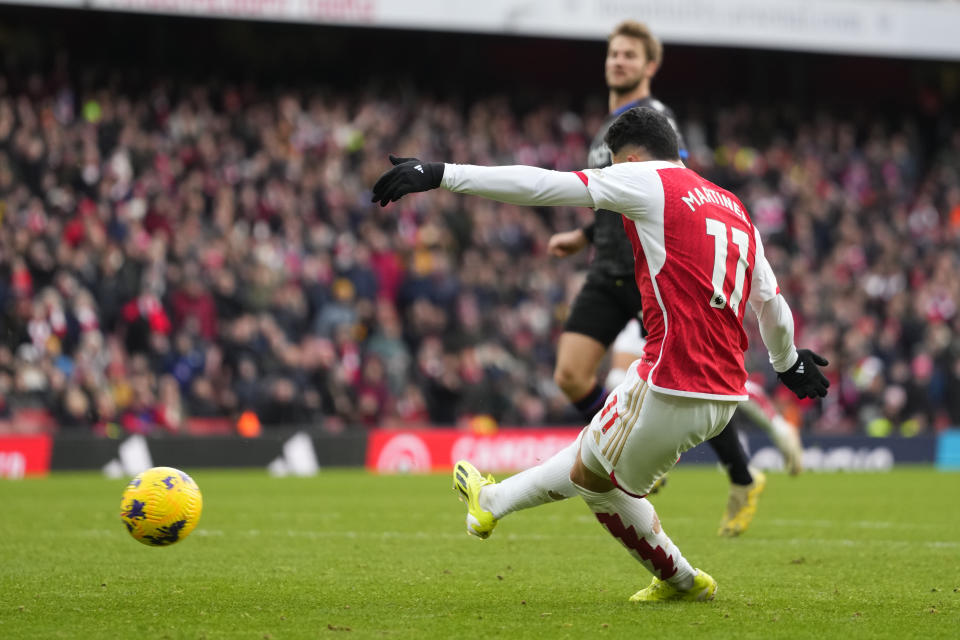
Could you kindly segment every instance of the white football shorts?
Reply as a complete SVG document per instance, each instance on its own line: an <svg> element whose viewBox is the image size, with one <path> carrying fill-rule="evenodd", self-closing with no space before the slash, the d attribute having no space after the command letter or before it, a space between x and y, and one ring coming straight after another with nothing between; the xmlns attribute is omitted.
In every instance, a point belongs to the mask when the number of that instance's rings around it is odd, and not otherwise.
<svg viewBox="0 0 960 640"><path fill-rule="evenodd" d="M638 496L646 495L657 480L677 462L681 453L720 433L731 419L739 403L735 401L724 401L682 397L653 391L638 374L635 361L624 380L610 394L603 409L597 413L582 435L581 458L585 466L598 475L609 476L618 487L630 494Z"/></svg>

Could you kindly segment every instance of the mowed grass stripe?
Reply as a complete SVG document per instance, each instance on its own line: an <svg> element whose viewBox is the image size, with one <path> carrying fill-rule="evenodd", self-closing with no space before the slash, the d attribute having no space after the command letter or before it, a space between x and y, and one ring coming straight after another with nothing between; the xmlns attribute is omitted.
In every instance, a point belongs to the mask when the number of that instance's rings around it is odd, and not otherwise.
<svg viewBox="0 0 960 640"><path fill-rule="evenodd" d="M228 533L233 536L253 538L261 536L316 539L333 538L354 539L358 538L377 539L460 539L463 534L389 531L376 532L372 531L313 531L291 530L240 530ZM746 544L814 544L847 546L864 544L908 546L918 544L932 548L960 548L960 541L932 540L917 541L901 539L854 539L832 538L761 538L752 534ZM596 536L585 533L580 535L568 534L518 533L509 533L497 537L514 540L538 540L545 541L567 539L593 540ZM95 537L112 538L125 538L127 534L121 531L98 529L70 532L67 536L71 535L83 538ZM222 537L228 535L227 531L202 529L190 535L202 537Z"/></svg>

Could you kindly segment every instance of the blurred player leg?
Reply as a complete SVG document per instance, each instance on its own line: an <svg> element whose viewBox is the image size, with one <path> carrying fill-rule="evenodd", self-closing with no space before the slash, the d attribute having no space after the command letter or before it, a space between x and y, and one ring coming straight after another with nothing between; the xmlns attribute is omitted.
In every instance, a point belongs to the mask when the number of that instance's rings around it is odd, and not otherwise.
<svg viewBox="0 0 960 640"><path fill-rule="evenodd" d="M722 432L708 441L728 475L731 484L745 486L753 483L753 477L746 454L740 441L738 431L734 424L729 424Z"/></svg>
<svg viewBox="0 0 960 640"><path fill-rule="evenodd" d="M785 469L792 475L796 475L803 470L803 449L798 430L779 414L763 387L748 380L746 384L749 400L741 404L740 409L748 418L762 428L768 435L783 455Z"/></svg>
<svg viewBox="0 0 960 640"><path fill-rule="evenodd" d="M554 373L554 380L566 396L574 405L586 421L590 420L606 399L607 390L597 382L596 371L606 352L606 346L598 340L583 333L566 331L561 334L558 344L557 362Z"/></svg>
<svg viewBox="0 0 960 640"><path fill-rule="evenodd" d="M604 403L610 386L605 388L597 381L597 370L606 353L609 346L636 312L632 310L631 304L639 309L639 295L632 286L637 302L624 301L623 296L631 292L626 280L611 282L609 278L596 276L590 273L573 302L557 347L557 360L554 371L554 381L580 413L586 425Z"/></svg>
<svg viewBox="0 0 960 640"><path fill-rule="evenodd" d="M762 472L749 468L747 458L739 439L737 430L733 424L728 424L720 434L708 441L727 473L731 483L727 506L724 513L718 533L724 536L736 536L746 531L755 516L758 499L765 487L766 479Z"/></svg>

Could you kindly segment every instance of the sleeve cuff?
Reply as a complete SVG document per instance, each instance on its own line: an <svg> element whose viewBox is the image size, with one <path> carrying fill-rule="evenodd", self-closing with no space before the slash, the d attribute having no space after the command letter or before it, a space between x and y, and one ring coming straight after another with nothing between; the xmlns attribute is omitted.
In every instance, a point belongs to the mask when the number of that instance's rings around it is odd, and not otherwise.
<svg viewBox="0 0 960 640"><path fill-rule="evenodd" d="M775 357L772 353L770 356L770 361L774 369L778 374L786 371L792 367L796 362L799 356L795 345L791 345L788 351Z"/></svg>

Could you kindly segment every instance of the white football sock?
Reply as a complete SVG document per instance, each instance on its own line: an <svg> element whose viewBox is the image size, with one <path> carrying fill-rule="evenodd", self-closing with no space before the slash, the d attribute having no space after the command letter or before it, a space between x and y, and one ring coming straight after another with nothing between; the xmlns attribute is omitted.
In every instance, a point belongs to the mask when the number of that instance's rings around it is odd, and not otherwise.
<svg viewBox="0 0 960 640"><path fill-rule="evenodd" d="M569 477L580 447L580 437L578 439L542 463L495 484L483 487L480 492L479 503L482 508L492 513L495 518L499 519L515 511L569 498L576 495L576 490Z"/></svg>
<svg viewBox="0 0 960 640"><path fill-rule="evenodd" d="M654 508L647 499L630 496L618 489L603 493L596 493L573 485L604 527L651 573L662 580L666 580L679 590L687 590L692 587L696 571L683 556L662 529Z"/></svg>
<svg viewBox="0 0 960 640"><path fill-rule="evenodd" d="M796 429L785 419L779 415L775 415L770 421L770 428L768 432L771 438L774 442L781 450L785 450L789 445L791 438L796 438Z"/></svg>
<svg viewBox="0 0 960 640"><path fill-rule="evenodd" d="M749 400L740 404L738 410L743 412L756 424L764 430L786 459L793 453L802 458L802 448L797 452L793 452L793 449L799 447L796 429L785 419L781 415L753 400Z"/></svg>
<svg viewBox="0 0 960 640"><path fill-rule="evenodd" d="M741 403L738 407L738 410L749 417L756 425L760 427L773 439L775 439L777 430L773 422L772 418L774 414L768 413L764 406L754 400L751 399Z"/></svg>

